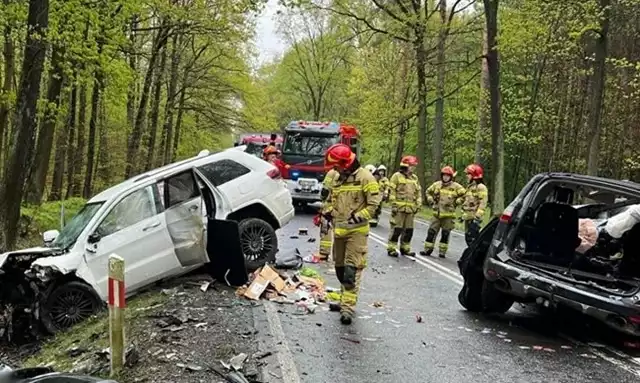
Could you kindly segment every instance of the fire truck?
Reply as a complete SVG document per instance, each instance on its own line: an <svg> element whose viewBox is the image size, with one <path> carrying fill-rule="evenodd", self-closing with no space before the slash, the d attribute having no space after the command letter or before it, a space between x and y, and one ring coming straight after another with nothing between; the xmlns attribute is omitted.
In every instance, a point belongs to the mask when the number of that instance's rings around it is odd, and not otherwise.
<svg viewBox="0 0 640 383"><path fill-rule="evenodd" d="M234 143L234 146L246 145L247 147L245 151L246 152L261 158L264 150L268 145L274 145L281 150L283 141L282 135L271 133L251 133L249 134L245 134L240 136L237 142Z"/></svg>
<svg viewBox="0 0 640 383"><path fill-rule="evenodd" d="M298 121L292 121L284 129L284 133L282 153L282 161L288 166L281 172L296 205L303 206L309 203L319 202L321 198L322 182L325 176L324 163L324 155L329 147L337 143L343 143L351 146L355 153L360 157L360 133L355 126L334 122Z"/></svg>

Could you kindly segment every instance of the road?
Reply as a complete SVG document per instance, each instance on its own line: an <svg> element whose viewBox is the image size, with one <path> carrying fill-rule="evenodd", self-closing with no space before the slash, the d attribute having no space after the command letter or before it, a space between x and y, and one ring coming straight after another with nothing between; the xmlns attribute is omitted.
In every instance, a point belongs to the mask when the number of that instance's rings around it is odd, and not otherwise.
<svg viewBox="0 0 640 383"><path fill-rule="evenodd" d="M460 232L452 234L448 259L419 257L414 261L404 257L394 258L386 256L385 245L389 229L388 216L384 213L379 227L372 229L369 242L369 266L365 271L357 312L358 318L351 327L339 324L338 314L322 310L310 315L295 315L293 307L265 302L262 308L256 309L256 323L264 336L263 347L273 347L280 366L265 376L267 381L283 381L287 383L408 382L636 382L640 381L640 354L636 350L621 349L622 341L597 326L593 327L583 318L545 315L517 304L505 315L488 317L467 312L457 303L457 294L462 283L455 264L466 245ZM310 236L317 236L317 230L311 226L311 214L300 214L279 234L281 252L297 247L305 255L317 250L318 243L307 243L307 237L290 238L301 227L310 228ZM417 222L413 245L415 250L420 250L428 225L424 222ZM329 286L339 287L335 276L328 267L321 267ZM373 307L373 302L382 302L384 307ZM417 314L423 318L420 324L416 319Z"/></svg>

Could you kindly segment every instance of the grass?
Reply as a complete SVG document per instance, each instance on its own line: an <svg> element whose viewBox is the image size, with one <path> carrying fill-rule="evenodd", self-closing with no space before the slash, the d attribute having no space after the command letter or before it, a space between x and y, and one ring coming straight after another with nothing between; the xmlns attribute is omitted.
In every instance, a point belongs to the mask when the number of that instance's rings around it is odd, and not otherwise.
<svg viewBox="0 0 640 383"><path fill-rule="evenodd" d="M48 230L55 229L60 230L60 220L61 206L64 205L65 221L68 222L85 204L86 200L79 198L73 198L63 201L46 202L39 205L23 205L21 209L21 216L19 224L19 236L16 248L22 248L42 245L42 233Z"/></svg>
<svg viewBox="0 0 640 383"><path fill-rule="evenodd" d="M57 334L45 342L39 351L24 362L24 367L50 366L59 371L69 371L73 366L73 362L82 356L70 357L66 351L73 347L77 347L89 350L86 354L102 350L109 347L109 332L108 313L104 311L82 323L81 323L66 331ZM151 291L130 299L126 311L126 326L125 335L129 338L138 321L147 314L150 307L163 304L169 297L158 291Z"/></svg>

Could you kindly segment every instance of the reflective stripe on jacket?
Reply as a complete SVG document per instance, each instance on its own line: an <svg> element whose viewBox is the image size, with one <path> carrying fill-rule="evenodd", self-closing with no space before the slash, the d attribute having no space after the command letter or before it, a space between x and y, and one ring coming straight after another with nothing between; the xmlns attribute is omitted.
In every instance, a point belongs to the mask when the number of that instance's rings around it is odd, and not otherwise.
<svg viewBox="0 0 640 383"><path fill-rule="evenodd" d="M420 208L422 202L421 189L418 178L415 174L407 175L401 172L397 172L392 175L389 184L389 200L399 211L406 212L413 212Z"/></svg>
<svg viewBox="0 0 640 383"><path fill-rule="evenodd" d="M455 217L456 213L456 207L461 205L464 201L465 189L461 185L454 181L445 184L441 181L436 181L426 190L426 196L428 204L432 206L437 217L442 218L446 218Z"/></svg>
<svg viewBox="0 0 640 383"><path fill-rule="evenodd" d="M365 234L369 234L369 220L375 216L375 212L380 202L380 195L378 183L370 172L362 168L358 168L354 173L350 175L345 179L341 177L334 179L330 189L330 202L331 212L334 223L334 235L340 237L347 236L352 233L356 232ZM360 219L360 222L354 223L347 222L353 217Z"/></svg>
<svg viewBox="0 0 640 383"><path fill-rule="evenodd" d="M465 220L482 219L484 215L488 200L488 189L484 184L480 184L473 182L467 187L462 208L463 213L462 218Z"/></svg>

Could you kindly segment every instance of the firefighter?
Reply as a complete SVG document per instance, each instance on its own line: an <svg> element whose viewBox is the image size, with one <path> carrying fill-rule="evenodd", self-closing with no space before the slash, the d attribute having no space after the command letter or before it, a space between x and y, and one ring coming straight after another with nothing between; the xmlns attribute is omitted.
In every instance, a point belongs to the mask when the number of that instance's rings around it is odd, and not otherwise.
<svg viewBox="0 0 640 383"><path fill-rule="evenodd" d="M381 213L384 194L382 190L381 178L379 173L378 172L376 167L372 165L367 165L369 171L371 171L375 179L379 186L380 190L381 200L380 198L380 203L377 208L373 218L369 221L371 227L377 227L379 221L379 217Z"/></svg>
<svg viewBox="0 0 640 383"><path fill-rule="evenodd" d="M488 201L488 190L483 181L483 168L479 165L475 164L471 164L466 167L465 172L467 176L468 184L462 207L462 219L464 223L465 231L465 240L468 246L476 238L480 230L482 221Z"/></svg>
<svg viewBox="0 0 640 383"><path fill-rule="evenodd" d="M414 217L420 208L422 203L421 190L418 178L413 172L418 163L417 158L413 156L406 156L402 158L399 171L393 174L389 182L389 200L392 206L391 211L390 224L391 230L387 247L387 252L389 256L398 257L397 246L398 240L400 240L400 254L407 256L415 257L415 252L411 252L411 241L414 229Z"/></svg>
<svg viewBox="0 0 640 383"><path fill-rule="evenodd" d="M371 173L371 174L375 174L374 173L376 169L375 165L369 164L365 166L365 169Z"/></svg>
<svg viewBox="0 0 640 383"><path fill-rule="evenodd" d="M380 191L382 196L383 202L386 202L388 198L389 188L389 180L386 175L387 168L382 164L378 166L377 171L379 178Z"/></svg>
<svg viewBox="0 0 640 383"><path fill-rule="evenodd" d="M278 151L276 147L272 145L267 145L263 151L263 159L268 162L274 165L276 165L276 161L278 156Z"/></svg>
<svg viewBox="0 0 640 383"><path fill-rule="evenodd" d="M363 271L367 264L367 255L368 247L367 240L370 228L369 222L380 202L379 186L370 172L362 168L350 147L344 144L335 144L328 149L325 156L325 168L330 169L336 167L340 177L333 180L329 193L329 200L325 215L333 224L334 230L333 259L334 258L336 275L341 284L340 320L345 326L352 323Z"/></svg>
<svg viewBox="0 0 640 383"><path fill-rule="evenodd" d="M451 166L445 166L441 171L441 179L430 186L426 192L427 203L433 207L433 217L431 220L424 246L424 250L419 253L422 255L430 256L434 250L436 235L442 229L439 247L439 258L445 258L448 247L450 232L454 229L455 225L456 208L463 203L465 192L464 187L454 181L455 172Z"/></svg>
<svg viewBox="0 0 640 383"><path fill-rule="evenodd" d="M335 179L340 175L334 167L327 172L323 181L323 187L321 192L322 206L320 214L315 217L314 222L315 225L320 227L320 236L319 259L322 261L327 261L331 253L333 242L333 232L330 224L325 217L328 212L329 203L328 198L333 181Z"/></svg>

